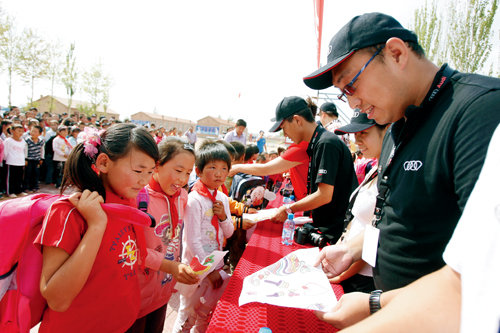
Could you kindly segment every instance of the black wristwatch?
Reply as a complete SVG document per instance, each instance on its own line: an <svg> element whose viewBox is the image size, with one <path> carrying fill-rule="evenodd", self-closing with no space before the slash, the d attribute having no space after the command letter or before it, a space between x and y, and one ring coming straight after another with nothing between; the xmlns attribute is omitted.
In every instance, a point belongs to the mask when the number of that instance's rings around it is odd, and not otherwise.
<svg viewBox="0 0 500 333"><path fill-rule="evenodd" d="M380 298L380 296L382 292L382 290L375 290L370 293L369 301L370 313L373 314L379 310L381 309Z"/></svg>

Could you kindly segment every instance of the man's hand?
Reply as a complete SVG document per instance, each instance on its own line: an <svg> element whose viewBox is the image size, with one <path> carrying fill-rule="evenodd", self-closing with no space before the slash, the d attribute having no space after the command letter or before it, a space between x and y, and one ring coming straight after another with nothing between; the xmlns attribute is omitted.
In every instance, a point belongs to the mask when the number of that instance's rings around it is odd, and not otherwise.
<svg viewBox="0 0 500 333"><path fill-rule="evenodd" d="M284 206L280 206L282 207L279 207L276 213L271 219L272 222L278 222L283 223L287 218L286 208Z"/></svg>
<svg viewBox="0 0 500 333"><path fill-rule="evenodd" d="M366 318L370 315L369 304L369 294L357 292L344 294L333 309L327 312L315 311L315 315L320 319L332 325L337 328L342 329L352 325Z"/></svg>
<svg viewBox="0 0 500 333"><path fill-rule="evenodd" d="M247 213L252 214L254 214L258 212L258 210L254 208L249 208Z"/></svg>
<svg viewBox="0 0 500 333"><path fill-rule="evenodd" d="M213 213L218 217L220 221L222 221L226 220L227 217L225 212L223 203L221 201L217 200L213 203Z"/></svg>
<svg viewBox="0 0 500 333"><path fill-rule="evenodd" d="M314 265L315 266L321 264L328 277L331 278L337 276L345 271L350 267L353 262L353 258L345 244L338 244L329 246L323 248L319 254Z"/></svg>
<svg viewBox="0 0 500 333"><path fill-rule="evenodd" d="M255 227L255 223L254 223L247 219L243 219L242 222L242 228L245 230L247 230L253 227L254 225Z"/></svg>
<svg viewBox="0 0 500 333"><path fill-rule="evenodd" d="M182 263L177 263L177 269L175 269L172 275L178 282L190 285L196 283L200 280L199 279L195 272L193 271L191 267Z"/></svg>
<svg viewBox="0 0 500 333"><path fill-rule="evenodd" d="M232 177L241 171L240 170L240 169L238 165L232 165L230 170L228 174L228 177Z"/></svg>
<svg viewBox="0 0 500 333"><path fill-rule="evenodd" d="M215 290L221 287L223 283L223 280L220 274L216 269L209 274L208 273L207 277Z"/></svg>

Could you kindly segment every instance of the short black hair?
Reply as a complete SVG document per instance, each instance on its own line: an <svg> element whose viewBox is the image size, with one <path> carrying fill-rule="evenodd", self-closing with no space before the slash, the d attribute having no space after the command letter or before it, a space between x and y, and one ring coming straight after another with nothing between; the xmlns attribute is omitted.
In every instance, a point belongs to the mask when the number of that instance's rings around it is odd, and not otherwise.
<svg viewBox="0 0 500 333"><path fill-rule="evenodd" d="M230 144L234 147L236 154L234 158L237 162L238 161L242 158L241 157L245 155L245 145L238 141L231 141Z"/></svg>
<svg viewBox="0 0 500 333"><path fill-rule="evenodd" d="M412 51L420 58L426 57L425 56L425 52L421 45L417 42L411 41L405 41L405 42ZM367 47L362 49L363 50L373 53L377 51L378 49L383 48L385 47L385 43L383 44L379 44ZM376 58L383 59L382 55L385 49L381 49L383 50L378 54Z"/></svg>
<svg viewBox="0 0 500 333"><path fill-rule="evenodd" d="M38 129L40 134L44 133L43 132L42 126L38 125L34 125L32 128L32 129L34 128Z"/></svg>
<svg viewBox="0 0 500 333"><path fill-rule="evenodd" d="M215 142L223 144L228 151L232 159L235 160L236 155L236 151L234 147L228 142L224 140L218 140Z"/></svg>
<svg viewBox="0 0 500 333"><path fill-rule="evenodd" d="M245 148L245 161L247 161L254 155L259 153L259 149L257 145L253 144L247 144Z"/></svg>
<svg viewBox="0 0 500 333"><path fill-rule="evenodd" d="M293 115L285 119L286 121L291 122L293 118L294 115L297 115L303 117L307 122L311 123L315 122L315 120L312 112L310 108L309 107L297 112Z"/></svg>
<svg viewBox="0 0 500 333"><path fill-rule="evenodd" d="M246 121L242 119L238 119L235 126L244 126L246 129L247 125Z"/></svg>
<svg viewBox="0 0 500 333"><path fill-rule="evenodd" d="M220 143L211 140L207 140L201 144L196 153L195 164L199 171L203 171L203 170L207 163L214 161L222 161L226 162L229 170L231 167L231 158L228 151L224 145Z"/></svg>

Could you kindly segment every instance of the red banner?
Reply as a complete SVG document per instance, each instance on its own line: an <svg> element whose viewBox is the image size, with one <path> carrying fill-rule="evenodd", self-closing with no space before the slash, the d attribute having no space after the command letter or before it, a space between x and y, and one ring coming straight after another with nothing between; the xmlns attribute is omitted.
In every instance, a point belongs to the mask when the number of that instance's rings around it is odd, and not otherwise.
<svg viewBox="0 0 500 333"><path fill-rule="evenodd" d="M324 1L325 0L313 0L314 4L314 12L315 30L317 38L317 61L318 69L320 66L321 44L322 36L323 15Z"/></svg>

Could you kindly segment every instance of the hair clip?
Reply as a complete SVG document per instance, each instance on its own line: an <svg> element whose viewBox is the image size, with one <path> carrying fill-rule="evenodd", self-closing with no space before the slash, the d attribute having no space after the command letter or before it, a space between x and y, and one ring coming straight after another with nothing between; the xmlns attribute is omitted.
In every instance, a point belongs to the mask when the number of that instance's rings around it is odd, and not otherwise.
<svg viewBox="0 0 500 333"><path fill-rule="evenodd" d="M86 156L93 160L98 152L98 147L100 146L101 142L100 136L100 132L97 131L97 129L89 127L85 127L83 137L84 152Z"/></svg>
<svg viewBox="0 0 500 333"><path fill-rule="evenodd" d="M194 151L194 147L190 144L188 143L184 143L183 147L185 150L189 150Z"/></svg>

